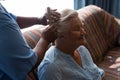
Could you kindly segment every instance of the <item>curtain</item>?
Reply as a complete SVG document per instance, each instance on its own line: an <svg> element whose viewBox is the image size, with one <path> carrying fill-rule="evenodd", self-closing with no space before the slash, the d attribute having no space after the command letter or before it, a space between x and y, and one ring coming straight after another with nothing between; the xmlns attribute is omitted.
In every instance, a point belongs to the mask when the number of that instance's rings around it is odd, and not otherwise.
<svg viewBox="0 0 120 80"><path fill-rule="evenodd" d="M75 10L79 9L88 5L92 5L90 4L95 5L96 5L107 11L109 13L117 17L118 18L120 18L120 0L74 0L74 8Z"/></svg>

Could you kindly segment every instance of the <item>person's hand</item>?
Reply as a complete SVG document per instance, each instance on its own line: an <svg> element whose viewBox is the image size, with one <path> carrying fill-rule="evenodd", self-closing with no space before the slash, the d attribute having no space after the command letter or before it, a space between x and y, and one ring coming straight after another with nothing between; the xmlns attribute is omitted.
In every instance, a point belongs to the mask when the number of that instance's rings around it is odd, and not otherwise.
<svg viewBox="0 0 120 80"><path fill-rule="evenodd" d="M52 9L54 10L50 9L50 6L49 8L48 6L47 11L41 19L41 24L44 25L48 25L49 24L50 25L56 22L60 19L61 16L60 13L59 14L56 10L58 9Z"/></svg>
<svg viewBox="0 0 120 80"><path fill-rule="evenodd" d="M46 17L48 20L48 24L51 25L59 20L60 20L61 15L59 14L61 13L56 12L57 9L52 10L52 9L49 8L51 7L47 7L47 10Z"/></svg>
<svg viewBox="0 0 120 80"><path fill-rule="evenodd" d="M57 30L56 26L53 24L50 26L49 26L42 31L42 38L48 42L49 43L54 42L56 40L57 36L56 32Z"/></svg>

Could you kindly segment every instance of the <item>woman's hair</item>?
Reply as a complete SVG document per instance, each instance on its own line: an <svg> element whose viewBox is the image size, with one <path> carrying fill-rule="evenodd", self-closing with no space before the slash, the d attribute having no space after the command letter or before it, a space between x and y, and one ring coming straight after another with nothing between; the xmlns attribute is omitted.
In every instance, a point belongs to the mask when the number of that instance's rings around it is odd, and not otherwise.
<svg viewBox="0 0 120 80"><path fill-rule="evenodd" d="M66 9L61 12L61 16L60 20L56 23L55 24L57 28L57 35L60 36L61 34L65 34L63 33L68 31L70 26L71 26L70 23L72 20L73 19L77 17L78 17L78 13L74 10L70 9Z"/></svg>

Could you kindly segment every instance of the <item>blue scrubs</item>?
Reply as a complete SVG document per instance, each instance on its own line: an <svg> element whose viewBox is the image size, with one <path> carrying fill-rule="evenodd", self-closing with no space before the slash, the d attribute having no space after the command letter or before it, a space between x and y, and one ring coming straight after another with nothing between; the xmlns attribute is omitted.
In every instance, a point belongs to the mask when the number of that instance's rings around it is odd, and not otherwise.
<svg viewBox="0 0 120 80"><path fill-rule="evenodd" d="M7 12L7 11L0 3L0 80L25 80L27 74L33 67L37 61L37 55L35 55L35 51L34 53L30 47L29 47L22 34L20 30L19 26L16 22L16 16L13 15Z"/></svg>

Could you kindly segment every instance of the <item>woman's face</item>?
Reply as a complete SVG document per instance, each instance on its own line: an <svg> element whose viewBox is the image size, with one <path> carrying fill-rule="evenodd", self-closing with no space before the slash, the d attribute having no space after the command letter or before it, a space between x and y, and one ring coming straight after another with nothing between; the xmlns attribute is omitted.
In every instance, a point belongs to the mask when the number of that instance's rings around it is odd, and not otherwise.
<svg viewBox="0 0 120 80"><path fill-rule="evenodd" d="M75 19L74 17L71 21L70 19L70 26L69 24L70 27L68 33L65 35L67 35L66 38L71 46L75 46L76 48L81 45L85 43L85 38L84 40L85 33L86 33L82 27L83 26L79 18L77 16Z"/></svg>

